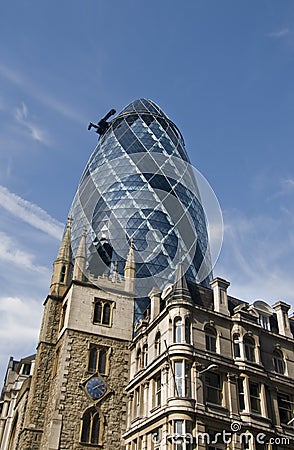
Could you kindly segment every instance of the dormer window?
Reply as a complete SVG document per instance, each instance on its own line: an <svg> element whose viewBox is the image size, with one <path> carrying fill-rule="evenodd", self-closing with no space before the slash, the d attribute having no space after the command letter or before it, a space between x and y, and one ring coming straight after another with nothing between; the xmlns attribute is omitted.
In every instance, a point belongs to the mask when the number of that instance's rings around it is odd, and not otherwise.
<svg viewBox="0 0 294 450"><path fill-rule="evenodd" d="M259 324L260 324L262 328L268 331L271 331L270 317L273 315L273 311L271 307L265 302L261 300L257 300L251 305L250 309L257 315Z"/></svg>
<svg viewBox="0 0 294 450"><path fill-rule="evenodd" d="M270 331L270 323L269 316L260 315L259 318L259 322L262 327L263 328L269 331Z"/></svg>

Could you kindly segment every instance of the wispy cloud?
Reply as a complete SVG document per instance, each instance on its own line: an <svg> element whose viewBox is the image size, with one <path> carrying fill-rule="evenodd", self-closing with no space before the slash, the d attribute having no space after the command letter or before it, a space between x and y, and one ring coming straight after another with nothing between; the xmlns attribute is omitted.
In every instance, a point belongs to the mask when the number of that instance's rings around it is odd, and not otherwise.
<svg viewBox="0 0 294 450"><path fill-rule="evenodd" d="M273 32L268 33L269 38L270 37L277 38L281 38L289 34L290 34L290 32L289 28L283 28L283 29Z"/></svg>
<svg viewBox="0 0 294 450"><path fill-rule="evenodd" d="M46 90L42 89L25 77L25 75L9 67L2 63L0 66L0 76L5 79L9 82L22 88L33 97L45 105L49 108L66 118L75 122L82 124L85 122L84 117L74 108L61 101L54 96Z"/></svg>
<svg viewBox="0 0 294 450"><path fill-rule="evenodd" d="M19 123L25 127L29 132L33 139L34 139L40 142L45 143L47 142L44 135L44 132L32 122L29 116L28 108L24 102L22 102L21 106L16 108L14 116L18 123Z"/></svg>
<svg viewBox="0 0 294 450"><path fill-rule="evenodd" d="M13 239L4 232L0 231L0 261L18 266L26 270L42 273L48 273L48 269L46 267L35 265L34 262L35 257L32 253L22 250L19 245L13 237Z"/></svg>
<svg viewBox="0 0 294 450"><path fill-rule="evenodd" d="M257 298L262 298L270 304L281 298L293 304L293 273L294 267L289 262L294 251L294 240L292 236L292 226L289 216L293 218L293 211L288 211L287 215L282 211L274 218L265 215L261 215L252 217L246 216L235 210L225 212L225 232L223 249L215 271L215 275L226 277L231 283L230 293L249 302Z"/></svg>
<svg viewBox="0 0 294 450"><path fill-rule="evenodd" d="M22 357L27 356L34 353L36 346L40 321L42 312L42 302L29 298L20 298L16 296L2 296L0 299L0 316L1 320L0 335L0 366L2 374L4 375L4 371L7 366L9 355L13 355L16 359Z"/></svg>
<svg viewBox="0 0 294 450"><path fill-rule="evenodd" d="M0 206L8 211L13 215L26 222L32 226L42 231L59 240L60 240L63 232L64 225L51 217L48 213L38 206L30 202L11 192L5 187L0 185Z"/></svg>

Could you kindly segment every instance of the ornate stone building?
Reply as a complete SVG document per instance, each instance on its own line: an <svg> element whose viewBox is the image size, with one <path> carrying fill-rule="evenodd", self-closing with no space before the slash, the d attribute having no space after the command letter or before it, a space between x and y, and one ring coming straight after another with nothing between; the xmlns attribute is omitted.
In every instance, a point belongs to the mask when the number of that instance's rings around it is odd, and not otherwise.
<svg viewBox="0 0 294 450"><path fill-rule="evenodd" d="M1 397L0 450L85 450L91 448L133 450L284 450L294 448L293 408L294 402L294 364L293 343L294 321L288 317L289 306L280 300L271 307L263 301L245 302L228 295L229 282L212 276L208 239L203 210L197 184L188 167L188 159L179 130L153 102L142 99L132 103L108 124L105 117L95 126L101 135L97 146L82 176L58 254L54 263L50 290L44 304L44 312L36 355L18 362L10 361Z"/></svg>

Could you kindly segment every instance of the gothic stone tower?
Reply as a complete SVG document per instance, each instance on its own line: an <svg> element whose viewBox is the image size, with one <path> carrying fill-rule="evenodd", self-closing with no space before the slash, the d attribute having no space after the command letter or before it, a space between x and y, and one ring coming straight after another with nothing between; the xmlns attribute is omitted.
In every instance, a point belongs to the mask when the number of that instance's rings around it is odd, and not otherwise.
<svg viewBox="0 0 294 450"><path fill-rule="evenodd" d="M72 270L71 237L71 219L69 219L59 252L54 265L50 292L45 302L44 313L37 350L36 361L23 427L17 441L13 447L24 450L86 449L91 444L105 450L124 447L120 444L126 421L126 408L124 391L129 375L129 346L132 339L134 303L131 290L135 271L132 243L127 261L124 279L117 276L115 269L111 279L107 275L94 279L86 270L86 232L83 233Z"/></svg>

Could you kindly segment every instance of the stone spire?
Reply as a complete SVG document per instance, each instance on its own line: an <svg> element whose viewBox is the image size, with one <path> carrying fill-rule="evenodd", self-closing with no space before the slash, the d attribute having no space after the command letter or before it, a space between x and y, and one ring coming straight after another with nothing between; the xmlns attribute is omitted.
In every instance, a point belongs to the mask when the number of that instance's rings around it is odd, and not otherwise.
<svg viewBox="0 0 294 450"><path fill-rule="evenodd" d="M189 291L183 266L182 262L179 262L176 273L175 277L175 281L173 287L173 293L171 299L173 301L177 300L181 301L182 300L191 302L192 301L190 292Z"/></svg>
<svg viewBox="0 0 294 450"><path fill-rule="evenodd" d="M134 250L134 240L135 239L131 238L129 251L126 262L124 270L125 286L125 290L128 291L133 292L136 274L136 268Z"/></svg>
<svg viewBox="0 0 294 450"><path fill-rule="evenodd" d="M75 258L73 273L73 280L84 281L85 277L86 264L87 260L86 243L86 227L84 227L83 233L79 244Z"/></svg>
<svg viewBox="0 0 294 450"><path fill-rule="evenodd" d="M62 296L67 288L71 280L72 270L72 260L71 237L71 227L72 219L73 218L69 217L67 223L63 238L55 261L53 265L53 269L51 282L50 289L50 294Z"/></svg>

